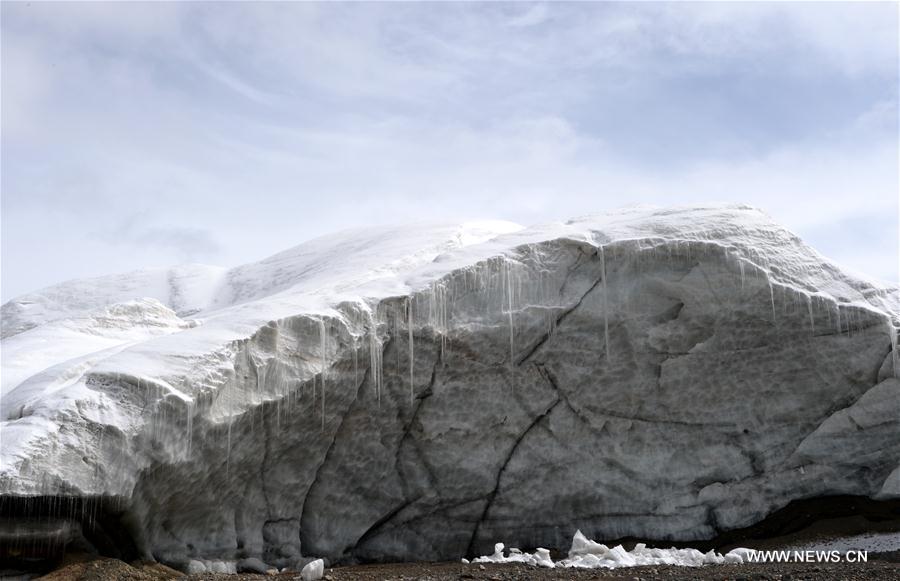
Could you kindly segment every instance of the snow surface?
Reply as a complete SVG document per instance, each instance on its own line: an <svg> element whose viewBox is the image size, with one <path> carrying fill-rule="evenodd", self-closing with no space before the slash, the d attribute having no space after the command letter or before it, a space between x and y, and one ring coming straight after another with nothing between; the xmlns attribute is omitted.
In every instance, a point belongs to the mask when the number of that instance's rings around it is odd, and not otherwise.
<svg viewBox="0 0 900 581"><path fill-rule="evenodd" d="M95 414L101 423L132 434L139 427L128 414L118 412L103 394L85 386L86 373L125 374L161 386L180 397L182 393L165 380L180 376L179 384L191 386L189 398L207 383L183 380L191 371L205 371L232 343L246 338L270 320L306 312L327 312L337 301L404 292L403 276L443 254L523 227L503 221L479 221L450 226L387 227L345 232L318 238L258 262L230 269L201 265L189 265L163 269L144 269L130 273L67 282L11 300L2 306L3 338L0 347L2 374L0 401L0 475L14 476L17 465L36 453L47 436L58 433L60 424L75 415ZM175 334L162 343L152 339Z"/></svg>
<svg viewBox="0 0 900 581"><path fill-rule="evenodd" d="M681 549L671 548L667 549L647 548L645 544L639 543L629 552L620 545L612 547L587 539L579 529L575 534L567 558L553 562L548 549L539 548L533 553L523 552L516 548L511 548L506 553L504 543L496 543L494 554L473 559L472 563L522 563L528 565L550 568L615 568L641 566L665 565L688 566L695 567L709 564L740 563L749 562L748 556L754 553L753 549L737 548L724 555L711 551L704 553L692 548Z"/></svg>
<svg viewBox="0 0 900 581"><path fill-rule="evenodd" d="M725 251L742 271L765 274L775 303L775 291L806 297L812 313L813 303L833 306L840 320L840 308L853 305L885 316L895 342L898 319L898 289L847 275L760 211L746 206L713 206L701 208L630 208L527 228L501 221L470 222L460 225L420 225L352 230L318 238L263 260L229 269L200 265L155 269L68 282L13 299L2 306L2 376L0 478L9 492L35 490L17 477L20 465L58 443L61 425L78 416L130 435L141 429L142 417L88 385L87 377L125 377L137 385L152 385L166 394L191 402L200 392L221 388L223 370L237 346L271 322L302 314L341 317L335 306L350 302L366 310L383 298L404 296L438 284L442 277L498 257L511 262L516 250L560 239L576 241L601 249L625 245L643 251L701 242ZM219 410L223 417L242 412L250 405L239 397L225 400ZM94 493L128 494L129 482L99 484ZM328 367L323 349L322 362L308 365L309 377Z"/></svg>

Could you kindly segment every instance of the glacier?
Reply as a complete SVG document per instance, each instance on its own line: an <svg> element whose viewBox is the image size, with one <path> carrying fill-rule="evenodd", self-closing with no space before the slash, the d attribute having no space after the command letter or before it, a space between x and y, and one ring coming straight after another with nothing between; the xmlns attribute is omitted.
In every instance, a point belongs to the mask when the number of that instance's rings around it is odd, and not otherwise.
<svg viewBox="0 0 900 581"><path fill-rule="evenodd" d="M563 547L577 528L602 539L702 540L758 522L794 500L846 494L885 501L900 499L900 289L865 279L833 264L761 211L745 205L680 208L634 207L530 228L497 221L367 228L318 238L258 262L232 268L186 265L67 282L8 301L2 308L2 398L0 402L0 504L20 516L19 528L33 518L54 519L59 535L103 538L126 551L186 569L191 562L231 562L246 558L299 569L314 556L337 561L450 559L487 553L499 537L521 547Z"/></svg>

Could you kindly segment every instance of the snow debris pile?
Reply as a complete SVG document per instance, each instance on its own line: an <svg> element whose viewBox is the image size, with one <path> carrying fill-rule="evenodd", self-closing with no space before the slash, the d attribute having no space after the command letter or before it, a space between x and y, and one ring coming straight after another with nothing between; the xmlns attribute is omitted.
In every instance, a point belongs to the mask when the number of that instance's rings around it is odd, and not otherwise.
<svg viewBox="0 0 900 581"><path fill-rule="evenodd" d="M237 570L234 562L216 560L212 561L190 560L187 565L186 570L187 574L219 573L224 574L236 574Z"/></svg>
<svg viewBox="0 0 900 581"><path fill-rule="evenodd" d="M724 555L719 554L711 550L705 553L689 548L681 549L671 548L667 549L647 548L645 544L639 542L632 551L627 551L620 544L610 549L606 545L587 539L579 529L574 535L568 558L554 562L551 558L548 549L539 548L533 553L526 553L511 547L508 555L504 554L505 544L496 543L494 554L473 559L473 563L522 563L528 565L550 568L612 568L659 565L695 566L730 563L740 564L749 562L748 556L756 552L751 549L737 548Z"/></svg>
<svg viewBox="0 0 900 581"><path fill-rule="evenodd" d="M306 564L301 571L301 575L302 581L316 581L322 578L324 574L324 561L321 559L317 559Z"/></svg>

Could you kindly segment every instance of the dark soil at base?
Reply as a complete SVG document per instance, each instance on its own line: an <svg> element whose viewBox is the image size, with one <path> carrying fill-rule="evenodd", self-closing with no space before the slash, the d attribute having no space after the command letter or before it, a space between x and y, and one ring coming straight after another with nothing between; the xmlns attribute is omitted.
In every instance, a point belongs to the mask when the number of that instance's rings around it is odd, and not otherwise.
<svg viewBox="0 0 900 581"><path fill-rule="evenodd" d="M670 566L625 568L612 570L545 569L515 564L410 563L350 566L326 569L325 581L341 581L412 580L435 581L594 580L656 580L677 581L700 580L788 581L841 579L846 580L900 580L900 552L893 553L870 555L868 563L780 563L729 565L711 565L695 568ZM211 581L264 580L301 580L300 575L296 572L273 575L243 575L204 574L188 576L158 564L136 563L130 565L116 559L100 559L66 565L41 578L47 581L115 581L119 580L156 581L163 579L182 579Z"/></svg>

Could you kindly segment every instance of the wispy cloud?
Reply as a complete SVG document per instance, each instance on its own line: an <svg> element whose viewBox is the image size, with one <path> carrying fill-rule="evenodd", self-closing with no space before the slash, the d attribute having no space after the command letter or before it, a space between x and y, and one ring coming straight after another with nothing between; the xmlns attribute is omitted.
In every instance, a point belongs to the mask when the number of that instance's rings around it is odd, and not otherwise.
<svg viewBox="0 0 900 581"><path fill-rule="evenodd" d="M895 233L898 200L896 4L843 5L742 3L338 4L45 4L3 3L2 8L3 299L62 278L185 260L215 260L228 264L256 259L335 228L410 220L497 217L530 224L637 202L668 204L731 200L759 205L817 245L842 248L840 259L879 278L897 278L896 244L860 236L839 224L872 220ZM131 229L120 229L137 215L146 217Z"/></svg>
<svg viewBox="0 0 900 581"><path fill-rule="evenodd" d="M546 4L536 4L529 7L523 12L508 21L508 25L514 27L528 27L538 25L546 20L549 12L548 8Z"/></svg>
<svg viewBox="0 0 900 581"><path fill-rule="evenodd" d="M174 254L180 262L191 262L216 260L222 249L213 233L205 229L192 226L163 226L155 225L151 216L147 212L132 214L115 227L101 226L91 231L91 235L111 245L129 245L140 248L150 247Z"/></svg>

